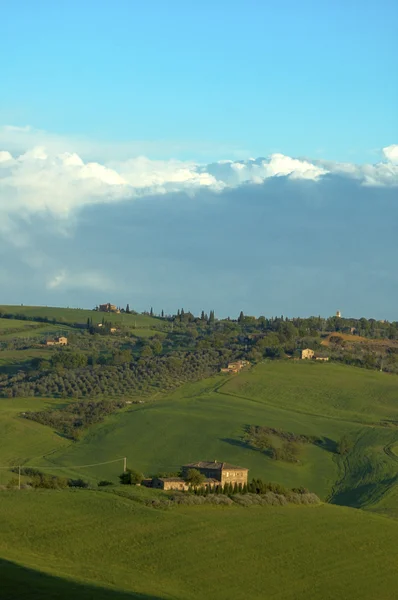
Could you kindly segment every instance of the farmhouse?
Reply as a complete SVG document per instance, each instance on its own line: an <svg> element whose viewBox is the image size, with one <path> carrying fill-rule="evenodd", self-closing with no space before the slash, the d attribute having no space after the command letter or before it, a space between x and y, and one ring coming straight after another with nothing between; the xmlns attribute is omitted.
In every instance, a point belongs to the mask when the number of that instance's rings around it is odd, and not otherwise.
<svg viewBox="0 0 398 600"><path fill-rule="evenodd" d="M307 348L302 350L301 351L301 359L311 359L314 357L315 353L312 349Z"/></svg>
<svg viewBox="0 0 398 600"><path fill-rule="evenodd" d="M65 346L68 344L68 340L67 337L61 336L59 337L57 337L52 340L47 340L46 343L47 346L52 346L56 345Z"/></svg>
<svg viewBox="0 0 398 600"><path fill-rule="evenodd" d="M190 469L194 469L200 472L205 478L203 485L209 487L216 487L221 484L223 486L227 483L235 484L235 483L244 485L247 481L248 477L248 469L230 464L225 462L212 461L212 462L201 461L195 463L187 464L182 467L182 477L155 477L151 479L144 479L141 485L158 489L188 491L190 486L185 480Z"/></svg>
<svg viewBox="0 0 398 600"><path fill-rule="evenodd" d="M183 466L182 469L183 476L186 476L189 469L195 469L202 473L206 478L220 482L224 485L226 483L240 483L244 484L247 483L248 475L248 469L230 464L225 462L213 461L210 462L204 461L188 464Z"/></svg>
<svg viewBox="0 0 398 600"><path fill-rule="evenodd" d="M117 309L116 305L114 305L110 303L105 303L107 304L103 304L99 305L98 310L101 312L112 312L117 313L121 312Z"/></svg>
<svg viewBox="0 0 398 600"><path fill-rule="evenodd" d="M249 365L249 361L245 360L237 360L239 361L232 362L228 364L227 368L220 369L222 373L237 373L245 367Z"/></svg>

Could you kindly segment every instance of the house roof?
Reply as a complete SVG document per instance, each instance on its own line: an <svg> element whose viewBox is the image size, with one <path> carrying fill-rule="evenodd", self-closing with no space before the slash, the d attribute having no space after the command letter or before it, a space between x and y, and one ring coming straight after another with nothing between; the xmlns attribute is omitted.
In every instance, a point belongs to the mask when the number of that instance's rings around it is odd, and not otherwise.
<svg viewBox="0 0 398 600"><path fill-rule="evenodd" d="M200 469L200 468L204 469L221 470L219 471L226 470L235 470L248 471L248 469L243 467L237 466L226 462L212 461L198 461L200 462L191 463L183 466L185 468Z"/></svg>

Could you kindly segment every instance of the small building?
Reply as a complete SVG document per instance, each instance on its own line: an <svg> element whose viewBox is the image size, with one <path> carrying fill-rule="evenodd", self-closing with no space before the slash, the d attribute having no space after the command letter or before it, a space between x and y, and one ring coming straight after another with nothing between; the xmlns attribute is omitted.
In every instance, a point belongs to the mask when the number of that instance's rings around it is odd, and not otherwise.
<svg viewBox="0 0 398 600"><path fill-rule="evenodd" d="M221 370L222 373L237 373L241 371L242 369L250 364L249 361L245 360L240 360L233 362L229 363L227 367L222 369Z"/></svg>
<svg viewBox="0 0 398 600"><path fill-rule="evenodd" d="M110 303L105 303L107 304L103 304L99 305L98 310L101 312L118 312L117 306Z"/></svg>
<svg viewBox="0 0 398 600"><path fill-rule="evenodd" d="M113 327L110 328L110 333L115 333L117 330L117 328Z"/></svg>
<svg viewBox="0 0 398 600"><path fill-rule="evenodd" d="M315 360L318 361L325 361L323 362L329 361L329 357L328 356L316 355L315 356Z"/></svg>
<svg viewBox="0 0 398 600"><path fill-rule="evenodd" d="M46 342L46 346L53 346L57 345L62 346L66 346L68 343L68 338L64 336L60 336L58 337L57 337L52 340L47 340Z"/></svg>
<svg viewBox="0 0 398 600"><path fill-rule="evenodd" d="M243 484L247 483L248 475L248 469L230 464L230 463L215 461L202 461L189 464L183 466L182 469L183 476L186 476L189 469L196 469L209 480L213 480L217 484L221 483L223 485L226 483L239 483Z"/></svg>
<svg viewBox="0 0 398 600"><path fill-rule="evenodd" d="M341 318L342 316L341 311L339 310L336 311L336 316L337 318Z"/></svg>
<svg viewBox="0 0 398 600"><path fill-rule="evenodd" d="M306 348L306 349L301 350L301 359L313 359L314 357L315 352L311 349L310 348Z"/></svg>
<svg viewBox="0 0 398 600"><path fill-rule="evenodd" d="M188 491L189 486L182 477L162 477L160 478L154 478L150 480L150 484L148 487L165 490L165 491L170 490Z"/></svg>

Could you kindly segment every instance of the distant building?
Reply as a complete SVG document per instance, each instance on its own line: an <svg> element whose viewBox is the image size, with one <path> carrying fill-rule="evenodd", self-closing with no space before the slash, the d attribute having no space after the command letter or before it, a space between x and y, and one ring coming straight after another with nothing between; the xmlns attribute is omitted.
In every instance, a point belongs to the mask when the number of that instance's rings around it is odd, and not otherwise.
<svg viewBox="0 0 398 600"><path fill-rule="evenodd" d="M208 462L207 460L189 464L183 466L182 469L183 476L186 476L189 469L196 469L207 478L210 480L215 480L223 485L226 483L240 483L244 484L247 483L248 475L248 469L230 464L230 463L215 461Z"/></svg>
<svg viewBox="0 0 398 600"><path fill-rule="evenodd" d="M216 487L228 483L235 484L235 483L244 485L247 481L248 477L248 469L232 465L228 463L215 461L211 462L202 461L182 466L182 477L155 477L151 479L144 479L141 485L158 489L167 490L189 491L190 485L185 479L190 469L194 469L200 472L205 478L202 485L209 487Z"/></svg>
<svg viewBox="0 0 398 600"><path fill-rule="evenodd" d="M110 333L115 333L117 330L117 328L113 327L110 328Z"/></svg>
<svg viewBox="0 0 398 600"><path fill-rule="evenodd" d="M343 317L342 316L341 312L339 309L336 313L336 317L339 318Z"/></svg>
<svg viewBox="0 0 398 600"><path fill-rule="evenodd" d="M315 352L311 349L307 348L302 350L301 351L301 359L313 359L315 354Z"/></svg>
<svg viewBox="0 0 398 600"><path fill-rule="evenodd" d="M63 336L58 337L54 338L54 340L47 340L46 343L47 346L52 346L57 345L66 346L68 343L68 338Z"/></svg>
<svg viewBox="0 0 398 600"><path fill-rule="evenodd" d="M239 361L232 362L228 364L227 368L220 369L222 373L237 373L245 367L249 365L249 361L245 360L237 360Z"/></svg>
<svg viewBox="0 0 398 600"><path fill-rule="evenodd" d="M98 310L101 312L116 312L114 313L120 312L115 305L108 303L104 304L99 305Z"/></svg>

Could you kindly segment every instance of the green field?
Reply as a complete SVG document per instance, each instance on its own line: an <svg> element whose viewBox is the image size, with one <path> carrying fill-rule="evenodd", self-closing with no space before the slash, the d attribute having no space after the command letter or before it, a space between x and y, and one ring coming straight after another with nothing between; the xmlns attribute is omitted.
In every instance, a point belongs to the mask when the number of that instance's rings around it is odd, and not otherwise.
<svg viewBox="0 0 398 600"><path fill-rule="evenodd" d="M38 462L57 473L75 476L80 472L73 467L107 462L126 456L129 465L147 474L163 471L176 471L186 462L200 460L223 460L249 467L251 476L282 483L290 487L304 486L315 492L323 499L351 506L373 508L395 484L398 472L398 457L390 450L398 441L398 428L394 425L387 427L379 423L396 417L394 399L398 379L394 376L337 365L315 365L304 363L268 362L234 377L219 376L193 384L187 384L169 395L161 395L108 417L105 422L92 426L78 442L54 447L54 452ZM245 426L254 424L277 428L299 434L312 435L323 439L323 445L303 444L299 464L273 460L260 451L250 448L243 439ZM105 477L116 481L121 462L84 468L84 476L92 482ZM345 458L335 453L336 443L344 436L348 436L353 446ZM38 465L36 455L33 461L29 451L24 452L24 440L20 438L18 454L26 463ZM13 420L21 422L16 409ZM35 424L45 433L48 428Z"/></svg>
<svg viewBox="0 0 398 600"><path fill-rule="evenodd" d="M181 507L165 510L150 508L128 499L102 492L78 491L72 492L6 492L2 495L0 518L0 555L5 562L0 566L2 589L8 599L40 598L40 583L37 590L38 571L45 573L40 580L50 597L65 598L72 588L75 598L108 597L88 593L90 583L106 587L115 590L131 591L145 598L171 599L232 598L236 599L257 598L296 600L305 599L395 599L398 577L396 569L398 522L350 509L325 505L314 507ZM21 574L25 578L26 568L30 569L26 581L33 579L36 591L20 584Z"/></svg>
<svg viewBox="0 0 398 600"><path fill-rule="evenodd" d="M236 376L219 376L184 386L167 395L159 394L141 404L131 405L89 429L78 442L70 442L47 427L20 417L21 412L39 409L61 401L33 399L0 399L0 462L3 466L23 464L45 468L51 473L83 478L94 484L102 478L116 481L123 464L119 459L127 455L128 465L149 474L160 471L174 471L188 461L221 459L250 468L249 475L291 486L305 486L331 504L312 507L176 507L160 510L108 491L1 491L0 526L0 574L11 590L7 598L35 598L17 583L24 576L40 591L61 598L73 593L78 598L174 598L302 598L393 599L398 582L395 565L397 559L398 509L398 376L338 365L283 361L264 362ZM263 425L323 439L321 444L303 444L299 463L278 462L245 444L244 431L246 425ZM336 443L345 435L350 441L350 450L344 457L336 453ZM5 469L0 471L1 484L13 475ZM149 490L136 491L136 495L154 493ZM111 588L96 591L94 584Z"/></svg>
<svg viewBox="0 0 398 600"><path fill-rule="evenodd" d="M89 317L96 324L101 323L103 318L117 326L132 330L137 329L138 331L141 329L148 331L167 329L167 323L157 318L144 315L106 313L90 310L69 308L47 307L15 306L1 305L0 312L14 314L24 315L28 318L41 317L55 320L59 323L72 324L79 323L84 325ZM13 320L3 319L1 321L13 323L18 322ZM20 324L25 321L19 321Z"/></svg>

